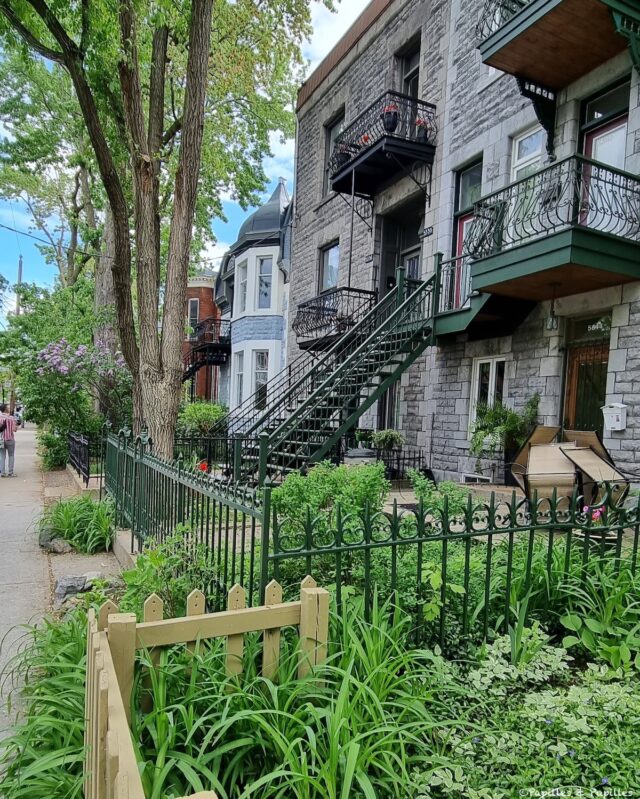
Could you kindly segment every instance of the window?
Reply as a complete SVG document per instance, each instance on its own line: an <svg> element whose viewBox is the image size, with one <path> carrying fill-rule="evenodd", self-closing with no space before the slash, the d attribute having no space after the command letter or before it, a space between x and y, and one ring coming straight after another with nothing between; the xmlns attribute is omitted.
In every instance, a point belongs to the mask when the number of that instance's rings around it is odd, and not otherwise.
<svg viewBox="0 0 640 799"><path fill-rule="evenodd" d="M235 356L235 402L236 406L242 405L243 400L244 363L244 352L237 352Z"/></svg>
<svg viewBox="0 0 640 799"><path fill-rule="evenodd" d="M482 180L483 162L479 161L471 166L459 171L456 178L456 191L455 252L456 256L462 256L464 241L473 219L473 207L480 198L482 193Z"/></svg>
<svg viewBox="0 0 640 799"><path fill-rule="evenodd" d="M418 99L419 95L419 79L420 57L420 47L419 44L404 54L402 58L402 93L413 99Z"/></svg>
<svg viewBox="0 0 640 799"><path fill-rule="evenodd" d="M243 261L237 268L238 292L237 313L244 313L247 308L247 261Z"/></svg>
<svg viewBox="0 0 640 799"><path fill-rule="evenodd" d="M335 243L321 250L320 257L320 292L325 291L336 287L338 283L339 259L339 244Z"/></svg>
<svg viewBox="0 0 640 799"><path fill-rule="evenodd" d="M254 383L256 398L256 407L263 410L267 404L267 386L268 380L269 352L265 350L256 350L254 353Z"/></svg>
<svg viewBox="0 0 640 799"><path fill-rule="evenodd" d="M520 136L513 139L512 158L512 181L516 181L525 178L539 170L542 165L543 150L545 145L545 133L542 128L538 127Z"/></svg>
<svg viewBox="0 0 640 799"><path fill-rule="evenodd" d="M188 331L187 338L192 339L196 339L196 330L199 320L199 299L195 298L190 298L188 304Z"/></svg>
<svg viewBox="0 0 640 799"><path fill-rule="evenodd" d="M594 124L598 125L615 117L627 113L629 108L630 88L630 82L627 80L622 84L603 93L585 103L584 125L588 126Z"/></svg>
<svg viewBox="0 0 640 799"><path fill-rule="evenodd" d="M330 186L329 161L332 154L337 137L340 135L344 128L344 112L337 116L328 124L324 126L325 140L325 168L323 188L323 196L329 192Z"/></svg>
<svg viewBox="0 0 640 799"><path fill-rule="evenodd" d="M272 285L272 256L267 257L258 258L258 309L270 309L271 305Z"/></svg>
<svg viewBox="0 0 640 799"><path fill-rule="evenodd" d="M505 358L479 358L474 360L472 376L472 386L470 416L470 424L475 421L477 408L479 404L490 406L503 401L504 395L505 365Z"/></svg>

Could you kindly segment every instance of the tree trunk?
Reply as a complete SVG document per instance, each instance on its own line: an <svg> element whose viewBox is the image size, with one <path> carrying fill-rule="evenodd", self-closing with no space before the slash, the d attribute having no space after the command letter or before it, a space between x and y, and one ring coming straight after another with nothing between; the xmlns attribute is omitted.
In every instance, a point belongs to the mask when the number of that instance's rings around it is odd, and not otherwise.
<svg viewBox="0 0 640 799"><path fill-rule="evenodd" d="M95 346L101 343L112 353L119 351L120 347L119 338L115 322L115 290L111 266L115 253L115 234L111 210L108 206L106 210L102 246L100 254L96 259L94 295L94 309L99 320L93 338Z"/></svg>

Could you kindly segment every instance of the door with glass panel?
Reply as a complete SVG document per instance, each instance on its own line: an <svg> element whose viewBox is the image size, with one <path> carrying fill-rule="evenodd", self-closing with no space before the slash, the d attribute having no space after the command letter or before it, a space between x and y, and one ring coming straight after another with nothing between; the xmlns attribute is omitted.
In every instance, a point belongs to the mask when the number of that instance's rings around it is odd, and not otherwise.
<svg viewBox="0 0 640 799"><path fill-rule="evenodd" d="M636 182L595 164L585 164L582 179L582 196L580 212L580 223L592 229L625 236L638 232L637 209L640 205L640 199L636 190ZM625 83L585 103L584 126L584 153L587 159L623 171L625 167L630 83Z"/></svg>
<svg viewBox="0 0 640 799"><path fill-rule="evenodd" d="M537 174L542 166L546 134L540 126L513 139L512 152L512 188L508 208L496 208L494 212L499 216L508 214L508 221L505 227L505 245L516 246L547 232L541 216L544 211L545 199L540 178Z"/></svg>

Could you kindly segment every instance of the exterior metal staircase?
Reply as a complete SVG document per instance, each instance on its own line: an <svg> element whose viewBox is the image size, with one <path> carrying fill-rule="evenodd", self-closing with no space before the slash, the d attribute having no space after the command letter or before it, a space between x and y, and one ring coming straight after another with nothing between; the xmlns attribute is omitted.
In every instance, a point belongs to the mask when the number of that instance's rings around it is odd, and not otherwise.
<svg viewBox="0 0 640 799"><path fill-rule="evenodd" d="M310 368L305 364L301 377L274 402L242 433L240 474L236 473L243 481L263 483L267 478L277 481L291 471L303 468L326 457L339 440L400 376L433 341L436 276L422 282L404 281L404 271L399 269L397 286Z"/></svg>

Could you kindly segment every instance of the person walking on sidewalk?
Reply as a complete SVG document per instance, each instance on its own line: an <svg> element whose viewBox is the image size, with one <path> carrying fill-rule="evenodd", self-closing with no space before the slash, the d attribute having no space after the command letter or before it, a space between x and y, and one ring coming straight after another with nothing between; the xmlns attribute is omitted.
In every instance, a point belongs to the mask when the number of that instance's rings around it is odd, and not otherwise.
<svg viewBox="0 0 640 799"><path fill-rule="evenodd" d="M0 404L0 477L14 477L15 447L15 432L17 428L17 424L13 416L7 413L7 404Z"/></svg>

